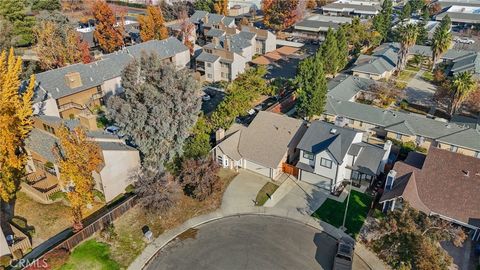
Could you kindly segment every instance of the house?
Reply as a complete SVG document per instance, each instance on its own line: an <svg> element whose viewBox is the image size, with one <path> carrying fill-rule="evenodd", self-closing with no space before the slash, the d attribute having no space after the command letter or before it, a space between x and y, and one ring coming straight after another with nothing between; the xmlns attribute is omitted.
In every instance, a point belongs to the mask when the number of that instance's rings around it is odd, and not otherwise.
<svg viewBox="0 0 480 270"><path fill-rule="evenodd" d="M460 50L454 49L449 49L445 54L440 57L443 63L447 65L446 72L445 70L447 76L454 76L460 73L464 72L468 72L473 74L476 79L480 79L480 53L473 51Z"/></svg>
<svg viewBox="0 0 480 270"><path fill-rule="evenodd" d="M440 21L447 15L449 16L453 25L468 27L473 26L480 23L480 15L479 11L480 5L475 6L463 5L463 3L459 3L458 5L453 5L447 8L446 10L435 16L435 20Z"/></svg>
<svg viewBox="0 0 480 270"><path fill-rule="evenodd" d="M476 7L480 7L480 1L478 0L437 0L436 3L439 3L442 9L448 8L455 5L469 6Z"/></svg>
<svg viewBox="0 0 480 270"><path fill-rule="evenodd" d="M196 70L199 72L203 79L209 82L214 82L224 80L230 81L235 79L239 74L243 73L248 62L252 60L254 55L259 54L264 54L276 50L276 36L269 31L260 29L250 26L243 26L240 32L235 28L223 28L219 29L213 28L206 33L206 37L210 42L204 46L202 50L196 58Z"/></svg>
<svg viewBox="0 0 480 270"><path fill-rule="evenodd" d="M342 24L350 24L352 21L352 19L348 17L326 16L328 15L315 14L302 20L294 25L292 32L294 36L302 38L318 40L324 40L326 34L331 27L334 31L335 30L339 29Z"/></svg>
<svg viewBox="0 0 480 270"><path fill-rule="evenodd" d="M18 259L22 258L24 254L28 253L32 247L31 242L29 237L12 223L2 219L0 230L0 258L4 256L9 256L11 255L13 259Z"/></svg>
<svg viewBox="0 0 480 270"><path fill-rule="evenodd" d="M304 121L292 118L282 115L264 111L260 111L248 127L235 125L230 129L225 132L225 137L222 133L218 138L220 142L213 148L211 152L213 156L223 167L233 169L243 168L257 173L273 179L277 178L281 174L284 163L290 163L297 159L298 155L296 147L306 130L306 125Z"/></svg>
<svg viewBox="0 0 480 270"><path fill-rule="evenodd" d="M299 180L313 184L331 191L335 190L340 186L343 181L351 179L353 184L359 186L363 185L370 186L378 175L383 172L389 156L392 143L389 141L382 147L362 142L363 132L349 128L337 126L333 124L320 121L316 121L311 124L296 148L300 150L299 160L296 166L299 170Z"/></svg>
<svg viewBox="0 0 480 270"><path fill-rule="evenodd" d="M26 141L26 148L28 155L27 165L26 168L27 172L26 181L22 184L22 188L28 195L41 202L45 203L51 201L50 195L62 189L60 185L60 172L56 156L54 150L59 144L59 140L56 135L58 127L65 126L71 129L80 126L80 120L66 120L53 116L41 115L35 117L34 127ZM139 151L125 144L125 142L117 136L98 131L88 131L87 134L90 140L97 142L101 150L103 164L100 173L92 172L96 183L95 189L96 189L104 194L107 203L119 195L125 192L125 188L131 184L130 176L140 165Z"/></svg>
<svg viewBox="0 0 480 270"><path fill-rule="evenodd" d="M374 80L389 79L393 74L396 69L400 47L400 43L384 43L375 49L372 55L361 54L357 59L351 69L353 75L365 78L369 78ZM407 59L412 59L416 54L425 57L431 57L432 53L430 46L415 45L410 48Z"/></svg>
<svg viewBox="0 0 480 270"><path fill-rule="evenodd" d="M327 4L321 7L323 15L334 16L354 17L367 18L372 18L380 12L381 6L379 1L368 1L346 0L339 0L332 3Z"/></svg>
<svg viewBox="0 0 480 270"><path fill-rule="evenodd" d="M197 10L190 16L189 21L195 25L197 29L197 33L200 35L206 34L209 30L213 28L217 29L228 28L235 28L236 26L234 17L230 17L213 13L209 13L205 11L201 10ZM179 28L180 24L175 24L168 27L175 31Z"/></svg>
<svg viewBox="0 0 480 270"><path fill-rule="evenodd" d="M478 196L480 188L480 159L467 156L432 147L430 148L426 157L417 153L411 153L404 162L397 162L387 176L384 192L380 200L384 211L389 211L401 207L406 201L412 207L429 215L434 215L451 222L462 226L471 230L472 239L480 241L480 210Z"/></svg>
<svg viewBox="0 0 480 270"><path fill-rule="evenodd" d="M95 107L104 103L109 96L117 94L123 91L121 85L121 74L124 68L135 58L139 58L143 52L150 53L156 53L166 62L174 64L179 69L189 66L190 56L188 48L175 38L172 37L164 40L153 40L128 47L116 52L102 56L100 60L87 64L80 63L36 74L36 85L34 99L34 113L66 118L73 118L83 113L89 113Z"/></svg>

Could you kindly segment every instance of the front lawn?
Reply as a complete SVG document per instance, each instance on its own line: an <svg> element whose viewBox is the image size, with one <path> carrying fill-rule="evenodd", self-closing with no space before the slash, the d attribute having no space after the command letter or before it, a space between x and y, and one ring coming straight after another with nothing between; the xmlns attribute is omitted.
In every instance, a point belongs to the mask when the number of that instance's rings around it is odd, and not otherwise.
<svg viewBox="0 0 480 270"><path fill-rule="evenodd" d="M429 71L425 71L422 76L422 77L425 81L432 82L434 81L434 77L433 73Z"/></svg>
<svg viewBox="0 0 480 270"><path fill-rule="evenodd" d="M398 76L398 80L407 82L411 80L416 74L416 72L414 71L402 70Z"/></svg>
<svg viewBox="0 0 480 270"><path fill-rule="evenodd" d="M268 195L271 196L276 190L279 186L271 182L267 182L260 190L257 195L256 198L256 204L257 206L261 206L264 205L269 198Z"/></svg>
<svg viewBox="0 0 480 270"><path fill-rule="evenodd" d="M86 269L95 270L115 270L120 269L119 264L110 258L110 248L107 244L103 243L97 241L92 239L85 242L81 244L74 249L67 262L67 263L60 268L62 270L82 270Z"/></svg>
<svg viewBox="0 0 480 270"><path fill-rule="evenodd" d="M355 237L359 232L365 220L370 208L373 198L369 195L352 190L351 193L349 205L347 213L346 223L347 233ZM338 228L338 227L342 226L345 208L346 207L347 199L342 203L336 201L328 198L312 215L313 217L318 218Z"/></svg>

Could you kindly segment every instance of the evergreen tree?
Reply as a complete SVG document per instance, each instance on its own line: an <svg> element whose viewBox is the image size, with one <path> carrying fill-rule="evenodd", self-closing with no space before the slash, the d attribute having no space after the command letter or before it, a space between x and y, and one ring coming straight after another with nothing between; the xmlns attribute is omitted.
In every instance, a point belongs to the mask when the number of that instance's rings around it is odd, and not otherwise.
<svg viewBox="0 0 480 270"><path fill-rule="evenodd" d="M343 69L347 65L348 61L348 56L349 52L345 31L342 27L336 32L337 45L338 47L338 57L337 61L338 65L338 69L339 71Z"/></svg>
<svg viewBox="0 0 480 270"><path fill-rule="evenodd" d="M339 56L339 49L337 45L337 42L335 34L331 28L330 28L327 33L325 40L322 46L320 57L321 57L323 62L323 66L325 73L335 76L339 69L339 65L338 60Z"/></svg>
<svg viewBox="0 0 480 270"><path fill-rule="evenodd" d="M432 40L432 61L433 59L432 72L435 67L436 62L439 56L449 49L452 41L452 35L450 31L451 25L451 20L447 14L442 20L439 26L435 30Z"/></svg>
<svg viewBox="0 0 480 270"><path fill-rule="evenodd" d="M382 37L382 40L385 40L391 28L391 23L393 11L393 5L391 0L385 0L382 5L382 8L381 13L374 17L373 22L373 26L376 31L379 32Z"/></svg>
<svg viewBox="0 0 480 270"><path fill-rule="evenodd" d="M203 0L199 1L196 1L194 2L194 6L195 10L202 10L207 12L212 13L213 10L214 12L214 4L213 0Z"/></svg>
<svg viewBox="0 0 480 270"><path fill-rule="evenodd" d="M402 10L400 11L399 18L401 22L405 21L410 18L412 13L412 9L410 4L408 1L404 6Z"/></svg>
<svg viewBox="0 0 480 270"><path fill-rule="evenodd" d="M316 56L308 57L300 63L297 74L295 78L295 82L297 86L296 96L297 100L296 107L297 111L300 115L309 119L316 115L320 115L323 113L326 101L327 87L322 61L318 55Z"/></svg>
<svg viewBox="0 0 480 270"><path fill-rule="evenodd" d="M418 35L416 40L416 44L419 45L426 45L426 44L428 40L428 33L425 27L426 23L423 21L422 21L418 23Z"/></svg>

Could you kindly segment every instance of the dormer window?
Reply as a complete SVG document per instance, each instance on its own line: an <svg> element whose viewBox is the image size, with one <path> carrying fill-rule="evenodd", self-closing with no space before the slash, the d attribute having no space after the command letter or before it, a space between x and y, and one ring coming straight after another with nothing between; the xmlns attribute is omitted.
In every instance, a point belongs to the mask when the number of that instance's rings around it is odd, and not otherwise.
<svg viewBox="0 0 480 270"><path fill-rule="evenodd" d="M305 159L312 160L314 159L314 157L313 153L307 151L303 151L303 156Z"/></svg>

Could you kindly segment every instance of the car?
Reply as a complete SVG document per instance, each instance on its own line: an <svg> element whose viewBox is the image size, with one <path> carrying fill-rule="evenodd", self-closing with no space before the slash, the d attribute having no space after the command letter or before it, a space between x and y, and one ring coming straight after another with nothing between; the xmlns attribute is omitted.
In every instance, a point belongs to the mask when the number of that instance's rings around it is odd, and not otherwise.
<svg viewBox="0 0 480 270"><path fill-rule="evenodd" d="M261 111L263 109L263 105L261 104L259 104L255 106L254 109L254 110L259 111Z"/></svg>
<svg viewBox="0 0 480 270"><path fill-rule="evenodd" d="M202 100L204 101L208 101L211 100L211 96L208 94L206 94L202 96Z"/></svg>
<svg viewBox="0 0 480 270"><path fill-rule="evenodd" d="M355 243L353 239L345 237L343 237L338 240L337 245L337 252L334 259L334 265L333 270L350 270L352 269L354 253L354 247Z"/></svg>
<svg viewBox="0 0 480 270"><path fill-rule="evenodd" d="M464 37L460 38L457 41L457 42L465 44L474 44L475 42L474 40Z"/></svg>
<svg viewBox="0 0 480 270"><path fill-rule="evenodd" d="M247 111L248 115L254 115L256 113L255 109L249 109L251 110Z"/></svg>
<svg viewBox="0 0 480 270"><path fill-rule="evenodd" d="M120 129L119 127L112 125L113 126L109 126L105 128L105 131L106 133L116 135Z"/></svg>

